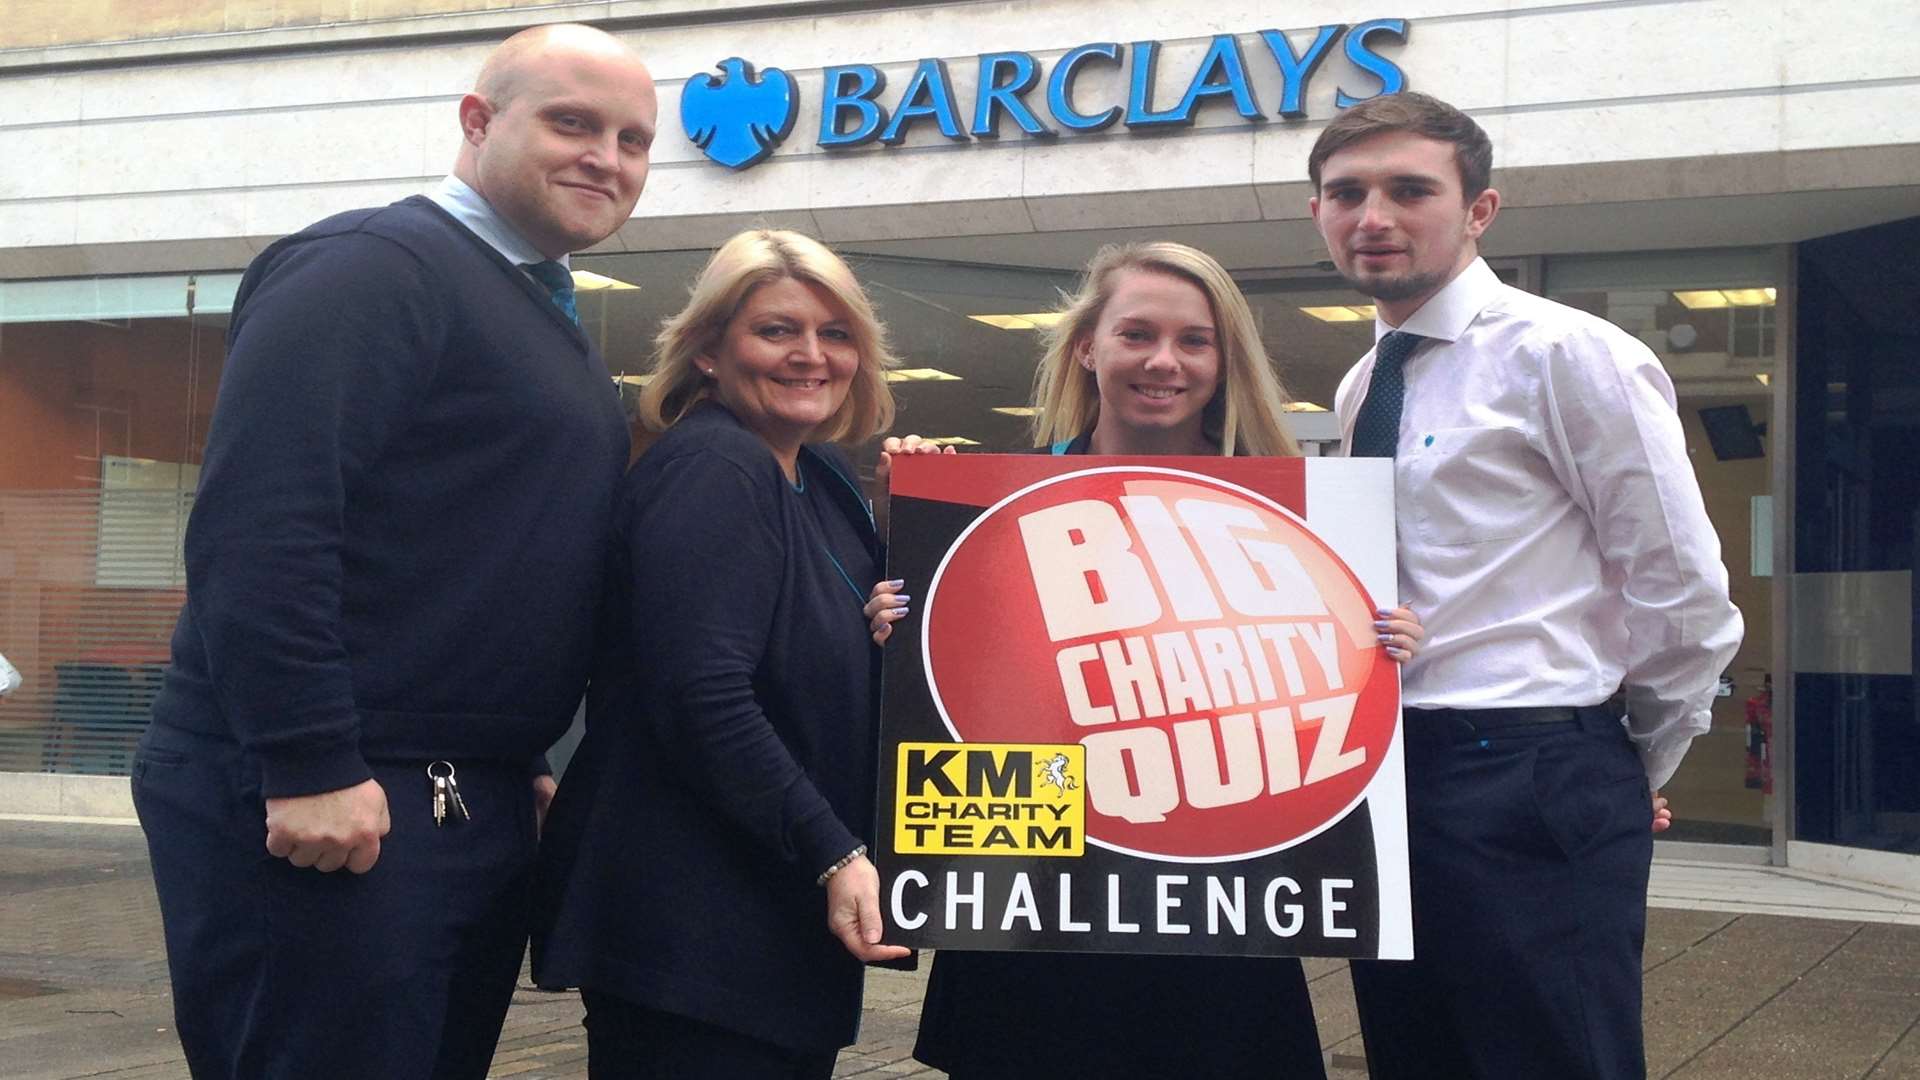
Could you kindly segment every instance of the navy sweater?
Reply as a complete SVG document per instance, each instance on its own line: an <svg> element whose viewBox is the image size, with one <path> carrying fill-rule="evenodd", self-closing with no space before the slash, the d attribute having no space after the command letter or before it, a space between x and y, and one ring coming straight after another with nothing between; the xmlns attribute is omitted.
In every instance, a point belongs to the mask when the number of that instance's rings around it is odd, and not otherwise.
<svg viewBox="0 0 1920 1080"><path fill-rule="evenodd" d="M250 266L239 291L198 494L185 540L189 595L173 640L173 658L154 711L157 722L234 737L260 759L265 797L332 791L368 778L367 758L477 758L531 763L566 727L586 684L614 494L630 443L616 393L600 357L537 285L430 201L419 198L334 216L269 246Z"/></svg>
<svg viewBox="0 0 1920 1080"><path fill-rule="evenodd" d="M624 483L602 659L590 694L586 736L563 781L543 836L534 953L536 980L545 987L584 986L794 1049L825 1050L852 1043L859 1017L862 968L826 929L825 892L814 879L869 832L873 803L878 655L860 608L882 561L866 508L839 455L822 447L802 450L799 468L808 490L796 493L766 444L717 404L704 403L675 425L641 459Z"/></svg>

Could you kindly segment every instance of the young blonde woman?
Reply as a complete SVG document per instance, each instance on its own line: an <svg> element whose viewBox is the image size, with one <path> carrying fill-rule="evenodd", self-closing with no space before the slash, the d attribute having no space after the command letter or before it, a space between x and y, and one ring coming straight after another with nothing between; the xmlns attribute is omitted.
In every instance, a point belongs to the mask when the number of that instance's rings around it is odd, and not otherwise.
<svg viewBox="0 0 1920 1080"><path fill-rule="evenodd" d="M1133 955L995 953L946 951L935 958L914 1055L959 1080L1015 1080L1027 1077L1324 1077L1321 1050L1302 966L1293 959ZM1299 450L1280 419L1287 397L1269 359L1244 296L1218 261L1186 245L1163 242L1105 247L1095 255L1050 337L1036 377L1034 439L1040 453L1294 456ZM1402 608L1379 613L1380 644L1397 660L1408 659L1423 633L1412 613ZM886 440L889 452L919 449L912 436Z"/></svg>

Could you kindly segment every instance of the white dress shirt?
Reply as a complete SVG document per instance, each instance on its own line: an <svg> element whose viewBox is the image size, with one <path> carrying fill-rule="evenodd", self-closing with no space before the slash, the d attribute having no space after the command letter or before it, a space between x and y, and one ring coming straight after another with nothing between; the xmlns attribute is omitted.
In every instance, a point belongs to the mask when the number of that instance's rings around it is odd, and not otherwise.
<svg viewBox="0 0 1920 1080"><path fill-rule="evenodd" d="M436 190L425 195L517 267L548 261L547 257L529 242L511 225L477 192L457 177L448 174ZM570 255L554 260L570 268Z"/></svg>
<svg viewBox="0 0 1920 1080"><path fill-rule="evenodd" d="M1743 623L1729 599L1727 576L1686 450L1671 381L1653 353L1635 337L1599 318L1503 284L1483 261L1477 260L1397 328L1376 323L1376 341L1394 328L1427 337L1404 363L1405 395L1395 467L1401 598L1423 619L1428 639L1403 671L1403 704L1412 707L1478 708L1599 704L1624 687L1632 737L1655 789L1669 781L1694 736L1707 730L1716 682L1742 640ZM1347 442L1370 382L1375 357L1371 351L1344 378L1334 402Z"/></svg>

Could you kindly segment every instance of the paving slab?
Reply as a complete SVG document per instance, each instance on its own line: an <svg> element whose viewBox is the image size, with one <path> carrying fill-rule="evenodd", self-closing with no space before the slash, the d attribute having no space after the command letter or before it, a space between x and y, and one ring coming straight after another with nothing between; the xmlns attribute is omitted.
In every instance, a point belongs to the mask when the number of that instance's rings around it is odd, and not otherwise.
<svg viewBox="0 0 1920 1080"><path fill-rule="evenodd" d="M1803 914L1824 909L1846 910L1846 919L1804 918L1736 911L1661 909L1650 912L1645 959L1650 1076L1678 1080L1795 1080L1830 1077L1852 1080L1920 1080L1920 926L1876 920L1891 899L1920 910L1901 896L1774 871L1706 867L1672 876L1700 893L1721 889L1720 902L1745 908L1777 906ZM0 821L0 1073L7 1080L177 1080L186 1074L172 1027L170 996L143 839L134 828ZM578 995L545 993L523 985L513 999L491 1075L518 1080L585 1080L586 1044ZM943 1075L910 1059L928 963L916 972L872 971L861 1040L841 1055L836 1077L935 1078ZM1332 1080L1364 1080L1366 1070L1347 966L1342 960L1304 960Z"/></svg>
<svg viewBox="0 0 1920 1080"><path fill-rule="evenodd" d="M1920 1024L1916 1024L1907 1031L1903 1037L1874 1068L1868 1075L1867 1080L1920 1080Z"/></svg>
<svg viewBox="0 0 1920 1080"><path fill-rule="evenodd" d="M1725 1034L1746 1021L1790 985L1828 957L1859 929L1861 924L1769 916L1739 916L1719 930L1652 969L1646 974L1644 996L1645 1038L1650 1076L1664 1076L1689 1062Z"/></svg>

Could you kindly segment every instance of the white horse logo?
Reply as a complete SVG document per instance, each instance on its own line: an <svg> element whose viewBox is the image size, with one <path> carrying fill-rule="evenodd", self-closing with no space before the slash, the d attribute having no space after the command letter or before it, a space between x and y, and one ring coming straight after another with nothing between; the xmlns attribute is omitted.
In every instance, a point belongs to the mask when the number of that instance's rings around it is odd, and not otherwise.
<svg viewBox="0 0 1920 1080"><path fill-rule="evenodd" d="M1079 788L1076 779L1066 772L1070 760L1065 753L1056 753L1047 761L1041 764L1038 769L1038 778L1042 784L1054 786L1062 796L1068 791Z"/></svg>

